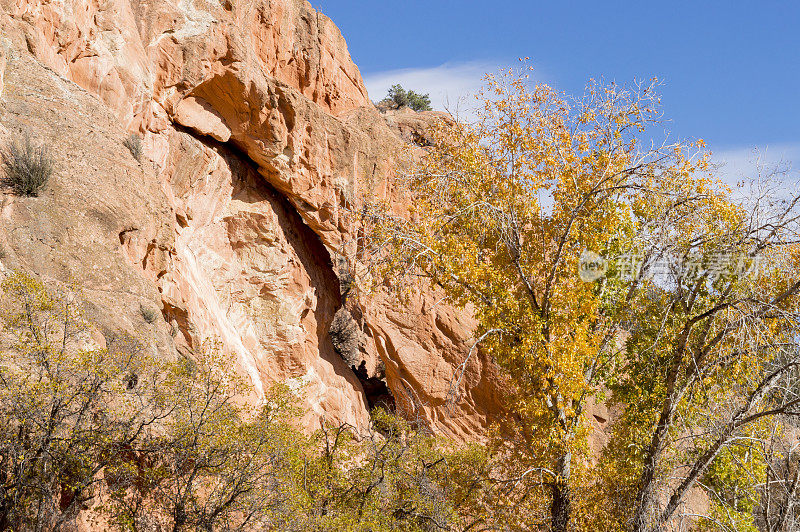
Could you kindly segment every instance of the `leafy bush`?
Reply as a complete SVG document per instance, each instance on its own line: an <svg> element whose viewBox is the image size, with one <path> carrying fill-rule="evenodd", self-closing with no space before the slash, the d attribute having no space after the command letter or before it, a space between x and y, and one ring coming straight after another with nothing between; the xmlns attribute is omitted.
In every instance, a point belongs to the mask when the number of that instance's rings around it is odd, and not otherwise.
<svg viewBox="0 0 800 532"><path fill-rule="evenodd" d="M149 307L143 306L145 305L140 305L140 312L143 318L148 324L153 324L156 320L158 315L156 311Z"/></svg>
<svg viewBox="0 0 800 532"><path fill-rule="evenodd" d="M129 150L131 154L137 162L141 162L143 151L141 140L136 134L132 134L123 141L123 145Z"/></svg>
<svg viewBox="0 0 800 532"><path fill-rule="evenodd" d="M106 349L86 349L87 327L73 298L46 289L42 283L24 274L12 273L0 285L4 296L0 310L4 330L12 339L13 348L0 350L0 454L3 458L3 488L0 492L0 530L57 530L94 497L98 472L107 467L146 435L155 421L164 418L170 411L149 383L164 381L162 367L134 342L123 339L110 341Z"/></svg>
<svg viewBox="0 0 800 532"><path fill-rule="evenodd" d="M5 174L1 181L4 186L11 188L16 195L36 197L47 184L54 170L54 164L48 148L44 145L38 148L34 146L30 136L26 134L21 142L15 141L9 144L4 150L0 151L0 157Z"/></svg>
<svg viewBox="0 0 800 532"><path fill-rule="evenodd" d="M406 91L401 85L395 83L388 91L387 98L383 101L392 103L397 108L407 106L416 111L428 111L432 110L429 94L419 94L411 90Z"/></svg>
<svg viewBox="0 0 800 532"><path fill-rule="evenodd" d="M298 520L301 530L319 530L420 531L497 530L501 528L474 526L486 522L483 514L468 517L466 508L476 503L481 490L479 477L485 465L484 455L474 446L455 450L444 449L432 434L419 426L387 413L379 408L373 411L371 426L363 431L347 425L325 426L311 437L311 447L322 450L304 463L303 473L309 480L302 483L303 489L297 496L304 506L303 517Z"/></svg>

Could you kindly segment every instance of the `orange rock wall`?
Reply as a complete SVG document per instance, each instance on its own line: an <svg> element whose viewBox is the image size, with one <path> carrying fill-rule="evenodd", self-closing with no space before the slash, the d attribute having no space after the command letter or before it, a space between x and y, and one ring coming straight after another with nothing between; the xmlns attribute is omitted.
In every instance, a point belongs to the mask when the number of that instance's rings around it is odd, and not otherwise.
<svg viewBox="0 0 800 532"><path fill-rule="evenodd" d="M361 425L369 418L360 383L332 347L326 331L341 301L331 255L353 253L358 226L348 215L367 196L393 197L388 182L394 156L414 128L423 128L431 116L395 117L388 121L372 106L360 75L335 24L300 0L0 0L0 142L5 142L26 129L60 148L62 136L69 136L77 151L62 152L54 184L37 200L2 195L0 242L8 251L0 267L29 269L55 281L77 280L96 301L96 315L110 329L118 327L156 338L153 346L167 357L194 349L207 338L221 338L234 366L253 380L254 400L274 381L306 386L307 426L318 427L319 418ZM447 435L462 439L479 437L499 403L488 360L478 356L469 363L456 405L446 405L450 383L470 344L471 318L422 292L407 309L381 294L364 312L360 321L367 340L362 353L371 371L383 359L389 387L397 401ZM53 240L51 254L34 252L19 235L54 231L51 220L59 220L69 238ZM143 137L144 159L137 165L120 141L131 132ZM161 309L164 319L144 331L138 307L152 305Z"/></svg>

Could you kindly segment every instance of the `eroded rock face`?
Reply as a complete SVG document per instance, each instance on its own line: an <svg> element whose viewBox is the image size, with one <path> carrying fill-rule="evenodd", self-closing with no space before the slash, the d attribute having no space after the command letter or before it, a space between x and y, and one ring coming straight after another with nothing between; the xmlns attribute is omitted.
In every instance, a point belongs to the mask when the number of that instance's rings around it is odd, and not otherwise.
<svg viewBox="0 0 800 532"><path fill-rule="evenodd" d="M171 342L164 321L148 324L139 308L159 309L161 299L156 284L142 274L145 265L132 263L120 243L120 234L136 234L143 250L147 250L148 269L163 271L167 251L174 248L175 237L171 222L172 214L152 165L138 163L122 145L125 134L113 113L93 96L45 68L25 52L10 48L6 57L5 87L0 104L0 145L19 139L27 133L35 143L48 145L54 161L54 175L38 197L18 197L6 192L0 194L0 275L12 269L22 269L80 290L90 306L88 316L98 323L98 332L107 336L117 330L125 330L143 339L164 356L172 356Z"/></svg>
<svg viewBox="0 0 800 532"><path fill-rule="evenodd" d="M306 424L314 427L322 417L358 425L366 418L366 408L357 379L339 356L335 354L327 333L332 317L340 305L338 280L331 269L329 252L285 198L268 185L248 162L223 147L206 145L183 133L174 133L168 165L175 168L170 185L179 212L171 268L157 281L162 295L165 319L174 324L178 349L194 349L209 335L217 336L235 357L239 365L251 378L258 396L271 382L280 381L306 385L309 410Z"/></svg>
<svg viewBox="0 0 800 532"><path fill-rule="evenodd" d="M273 381L305 386L308 427L318 427L319 418L362 426L369 416L360 382L332 348L327 329L342 302L332 256L353 254L359 229L354 213L365 198L393 198L388 182L396 153L437 115L396 116L388 121L371 105L361 77L335 24L301 0L0 0L0 132L3 142L25 129L59 149L59 172L42 198L29 200L3 195L0 243L10 250L3 267L28 269L55 281L71 278L88 287L100 315L113 316L106 324L132 331L142 328L139 306L151 303L162 311L155 348L169 356L192 351L208 338L221 338L235 368L252 378L255 400ZM433 293L420 293L409 308L381 295L357 316L366 338L361 353L372 373L382 360L390 389L399 403L451 437L478 438L500 404L489 361L478 355L469 360L452 405L450 387L470 346L471 318L444 305ZM130 131L142 137L145 157L139 165L120 143Z"/></svg>

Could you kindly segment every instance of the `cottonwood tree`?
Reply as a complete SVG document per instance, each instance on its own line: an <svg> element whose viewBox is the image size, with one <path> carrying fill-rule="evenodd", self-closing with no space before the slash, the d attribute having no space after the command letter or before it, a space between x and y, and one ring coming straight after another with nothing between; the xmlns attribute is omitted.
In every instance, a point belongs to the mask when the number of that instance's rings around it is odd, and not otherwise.
<svg viewBox="0 0 800 532"><path fill-rule="evenodd" d="M790 532L800 527L798 511L800 483L798 447L800 447L796 423L788 419L776 419L741 434L722 449L698 483L709 500L709 511L701 512L697 510L683 512L682 517L687 518L700 530Z"/></svg>
<svg viewBox="0 0 800 532"><path fill-rule="evenodd" d="M714 494L713 480L737 474L756 475L766 464L754 458L755 448L781 420L800 414L798 328L798 218L798 197L759 196L749 205L734 202L724 190L716 189L678 208L650 203L636 218L644 229L633 242L641 253L642 267L631 283L619 287L631 294L633 303L626 312L626 355L614 390L627 410L618 427L629 453L633 450L634 478L627 479L635 494L626 509L634 531L659 531L674 515L692 489L699 488L705 474L713 482L705 484L714 505L721 513L745 513L752 522L752 505L739 507ZM646 272L661 261L661 277L646 279Z"/></svg>
<svg viewBox="0 0 800 532"><path fill-rule="evenodd" d="M756 493L758 498L754 505L755 522L760 528L769 532L786 532L800 528L800 438L796 421L785 420L788 422L773 424L768 437L760 439L754 451L763 463L762 473L751 480L750 489Z"/></svg>
<svg viewBox="0 0 800 532"><path fill-rule="evenodd" d="M397 185L408 193L406 211L374 205L364 209L366 260L373 278L395 287L409 288L408 280L422 278L444 290L452 303L472 308L479 323L476 343L502 367L510 391L501 460L519 498L525 500L531 513L513 516L521 528L538 526L558 531L601 528L607 503L599 499L585 453L585 403L611 386L631 414L626 433L647 443L618 454L618 470L630 492L627 525L638 530L656 529L667 520L724 446L746 426L790 408L794 399L778 391L795 359L780 361L774 349L792 342L793 308L797 284L790 279L795 201L767 221L761 212L740 209L714 177L702 142L649 144L642 139L660 117L654 84L637 84L631 89L591 84L583 98L571 102L545 85L528 86L526 78L509 71L489 81L476 122L443 124L433 134L432 147L410 174L399 176ZM667 436L692 435L708 444L689 452L687 444L671 446L684 452L688 471L679 484L671 485L662 466L668 461ZM728 398L726 413L705 411L700 398L679 417L678 407L695 384L714 381L716 396ZM614 259L606 276L588 283L578 275L586 251ZM750 265L763 257L769 263L767 276L740 275L730 263ZM654 265L677 260L699 264L692 271L654 272ZM643 371L649 383L623 378ZM663 504L660 490L667 484L672 490ZM749 371L727 375L730 364Z"/></svg>

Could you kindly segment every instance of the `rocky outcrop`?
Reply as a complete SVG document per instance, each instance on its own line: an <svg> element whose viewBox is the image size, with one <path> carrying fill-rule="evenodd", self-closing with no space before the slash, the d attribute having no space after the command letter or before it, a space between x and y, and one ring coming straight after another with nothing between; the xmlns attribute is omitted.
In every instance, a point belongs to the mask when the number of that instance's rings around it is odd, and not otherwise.
<svg viewBox="0 0 800 532"><path fill-rule="evenodd" d="M447 113L436 111L432 111L416 112L408 107L403 107L399 109L386 109L381 111L387 123L405 142L419 146L425 147L430 145L432 141L430 124L438 120L452 123L453 118Z"/></svg>
<svg viewBox="0 0 800 532"><path fill-rule="evenodd" d="M333 258L354 253L359 229L354 213L365 198L393 198L388 178L405 141L417 142L437 114L383 116L371 105L361 77L335 24L299 0L0 0L0 142L26 131L55 148L58 173L41 198L2 197L0 243L6 251L2 267L30 269L46 278L83 286L103 327L137 332L165 356L191 352L208 338L221 338L234 366L252 379L255 400L274 381L304 387L310 428L321 418L360 425L368 419L367 403L358 377L333 349L327 330L342 300ZM470 345L471 318L447 306L431 291L419 291L408 308L383 294L354 313L365 338L360 352L371 376L381 361L395 401L450 436L462 439L479 437L500 403L489 360L472 357L455 394L449 388ZM120 143L129 132L143 138L144 156L140 165ZM142 320L140 307L160 308L163 318L151 325Z"/></svg>

